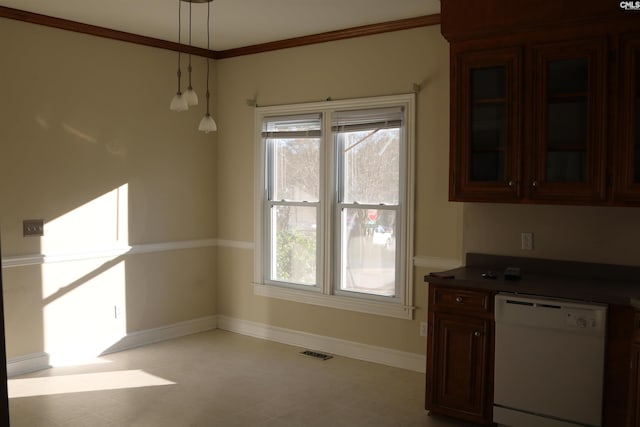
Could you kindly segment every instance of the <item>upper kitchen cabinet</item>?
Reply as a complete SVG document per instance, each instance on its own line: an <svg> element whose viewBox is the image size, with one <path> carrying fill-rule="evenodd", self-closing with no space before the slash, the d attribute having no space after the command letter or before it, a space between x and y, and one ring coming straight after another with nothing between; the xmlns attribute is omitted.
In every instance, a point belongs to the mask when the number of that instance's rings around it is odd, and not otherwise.
<svg viewBox="0 0 640 427"><path fill-rule="evenodd" d="M455 116L451 123L451 158L450 189L455 198L463 198L469 200L481 195L482 200L517 200L520 196L519 186L520 134L520 120L521 54L518 48L478 52L463 52L454 56L453 67L458 68L453 74L457 80L452 87L452 96L458 106L465 106L451 111Z"/></svg>
<svg viewBox="0 0 640 427"><path fill-rule="evenodd" d="M614 200L621 203L640 203L640 34L621 37L619 50L621 67L618 79L620 98L619 124L617 128L618 132L618 143L615 149L615 158L618 167L615 171Z"/></svg>
<svg viewBox="0 0 640 427"><path fill-rule="evenodd" d="M529 186L528 194L531 199L542 200L600 202L605 200L606 166L605 133L605 66L606 39L585 40L535 45L531 47L532 98L528 104L531 121L529 125L531 140L531 155L528 159L529 173L525 180Z"/></svg>
<svg viewBox="0 0 640 427"><path fill-rule="evenodd" d="M640 205L640 165L638 83L640 37L629 36L640 29L640 11L624 11L617 2L586 0L572 2L513 0L488 0L478 1L442 0L442 33L450 41L451 55L450 200L488 202L581 204L601 205L608 204Z"/></svg>

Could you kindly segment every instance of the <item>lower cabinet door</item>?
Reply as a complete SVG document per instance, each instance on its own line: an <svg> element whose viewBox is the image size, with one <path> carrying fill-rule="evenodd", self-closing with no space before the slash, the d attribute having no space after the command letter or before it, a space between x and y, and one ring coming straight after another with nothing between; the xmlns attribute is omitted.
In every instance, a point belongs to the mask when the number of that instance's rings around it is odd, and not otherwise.
<svg viewBox="0 0 640 427"><path fill-rule="evenodd" d="M630 391L631 389L630 406L629 427L640 427L640 353L640 344L634 344L632 348L632 361L631 384Z"/></svg>
<svg viewBox="0 0 640 427"><path fill-rule="evenodd" d="M435 413L449 415L459 419L485 424L492 423L492 403L488 399L493 381L490 360L490 347L493 331L489 320L467 316L447 313L436 312L430 314L431 326L428 352L426 408Z"/></svg>

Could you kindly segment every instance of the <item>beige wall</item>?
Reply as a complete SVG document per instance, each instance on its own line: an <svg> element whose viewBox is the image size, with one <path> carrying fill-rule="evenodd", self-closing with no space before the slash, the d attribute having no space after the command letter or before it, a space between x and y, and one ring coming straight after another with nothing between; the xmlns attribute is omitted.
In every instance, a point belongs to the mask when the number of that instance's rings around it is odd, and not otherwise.
<svg viewBox="0 0 640 427"><path fill-rule="evenodd" d="M640 252L637 247L640 240L640 209L634 208L572 206L505 205L474 203L464 204L464 248L466 252L477 252L494 254L602 263L626 265L640 265ZM520 232L534 232L534 249L530 251L520 250Z"/></svg>
<svg viewBox="0 0 640 427"><path fill-rule="evenodd" d="M175 53L2 19L0 48L12 66L1 68L0 90L15 103L0 106L3 122L0 132L1 200L0 223L4 258L43 252L81 252L124 243L132 246L216 238L231 242L220 247L121 255L103 259L3 268L9 358L45 350L58 332L67 330L67 338L81 339L88 329L73 325L94 325L107 331L112 328L113 304L124 304L127 319L119 332L129 333L218 313L236 318L410 352L424 353L424 338L419 336L419 322L426 318L426 289L421 276L443 263L462 259L462 205L447 202L449 78L448 46L435 26L221 60L215 64L214 114L220 128L216 135L202 135L195 130L205 106L185 113L170 113L167 108L175 87ZM254 112L246 100L255 98L259 105L267 105L407 93L413 91L414 82L424 86L417 96L415 228L415 255L420 261L414 270L416 317L409 321L312 306L255 296L251 287L253 251L235 247L253 241ZM43 239L21 237L21 221L28 218L44 218L51 227ZM114 214L114 191L125 189L126 213ZM200 58L195 58L194 73L201 76L204 67ZM54 314L71 313L71 319L57 319Z"/></svg>
<svg viewBox="0 0 640 427"><path fill-rule="evenodd" d="M441 35L439 26L434 26L222 60L217 62L220 129L218 133L217 181L218 185L218 238L239 242L253 242L254 125L254 109L247 105L247 100L256 99L260 106L319 101L327 98L338 99L407 93L413 91L413 83L420 84L424 87L417 96L415 227L415 256L432 259L460 260L462 252L462 205L447 202L448 165L449 87L448 45ZM219 314L296 330L416 353L425 353L424 338L419 336L419 322L425 319L426 287L421 278L431 269L428 265L415 269L415 304L418 308L415 320L400 320L255 296L250 285L253 275L253 250L228 247L218 247L217 308Z"/></svg>
<svg viewBox="0 0 640 427"><path fill-rule="evenodd" d="M33 260L38 253L84 255L119 245L171 244L215 238L215 135L199 134L196 127L205 110L202 104L194 112L174 113L167 109L175 90L176 55L172 52L83 35L0 18L0 51L4 60L0 72L0 177L0 226L4 259L23 255ZM214 247L120 255L96 259L3 268L7 347L9 358L47 350L52 343L65 344L70 336L79 341L91 339L88 326L111 333L128 333L215 314ZM43 218L46 222L44 238L22 238L22 219ZM194 58L194 79L204 100L204 59ZM124 311L118 321L114 320L114 304L121 304Z"/></svg>

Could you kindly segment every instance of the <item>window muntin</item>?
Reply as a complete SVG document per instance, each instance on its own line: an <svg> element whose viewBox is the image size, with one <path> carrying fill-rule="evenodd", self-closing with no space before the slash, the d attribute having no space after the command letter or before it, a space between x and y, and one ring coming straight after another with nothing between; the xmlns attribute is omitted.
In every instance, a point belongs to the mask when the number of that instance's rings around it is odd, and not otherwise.
<svg viewBox="0 0 640 427"><path fill-rule="evenodd" d="M254 260L254 292L259 295L324 306L408 319L413 317L412 249L413 215L413 132L415 96L406 95L256 108L256 124L262 131L257 140L256 165L258 173L256 181L256 248ZM318 138L318 168L299 168L299 175L290 173L278 175L273 160L277 154L269 140ZM277 232L285 229L297 238L286 250L295 255L316 252L315 263L309 263L309 256L298 259L284 257L289 263L279 262L277 258L278 247L284 255L282 243L279 247ZM320 127L299 129L302 116L319 118ZM308 185L310 175L318 178L317 187ZM316 213L315 229L310 219L312 209ZM367 179L373 170L379 172L376 179ZM319 192L319 201L312 197L315 187ZM283 220L285 208L289 209L287 222ZM309 236L315 237L315 248L311 245ZM294 126L282 123L286 120L296 122ZM292 212L294 207L303 210L295 213L295 221ZM298 176L296 185L292 186L293 176ZM315 264L315 284L308 278L314 275ZM365 237L368 246L362 251ZM373 159L373 153L383 159ZM357 138L348 141L347 135ZM280 149L286 144L281 140Z"/></svg>

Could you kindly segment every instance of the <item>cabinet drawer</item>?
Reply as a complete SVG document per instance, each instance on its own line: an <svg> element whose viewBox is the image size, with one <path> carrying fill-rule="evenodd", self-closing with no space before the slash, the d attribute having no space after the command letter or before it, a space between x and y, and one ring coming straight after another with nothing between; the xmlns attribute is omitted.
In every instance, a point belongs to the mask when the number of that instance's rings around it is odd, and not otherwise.
<svg viewBox="0 0 640 427"><path fill-rule="evenodd" d="M465 311L490 312L492 299L490 292L456 289L451 289L435 287L432 293L432 303L435 307L442 308L452 308Z"/></svg>

